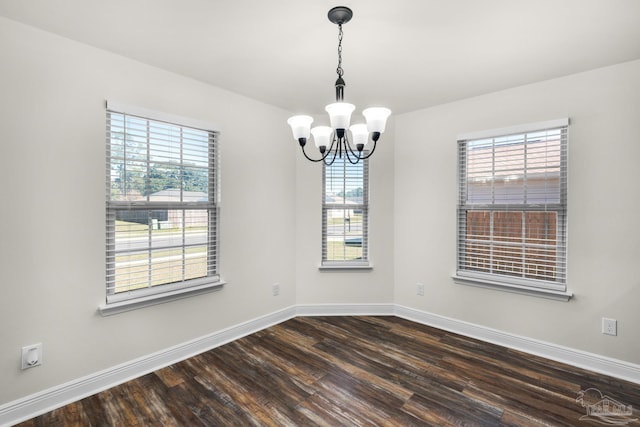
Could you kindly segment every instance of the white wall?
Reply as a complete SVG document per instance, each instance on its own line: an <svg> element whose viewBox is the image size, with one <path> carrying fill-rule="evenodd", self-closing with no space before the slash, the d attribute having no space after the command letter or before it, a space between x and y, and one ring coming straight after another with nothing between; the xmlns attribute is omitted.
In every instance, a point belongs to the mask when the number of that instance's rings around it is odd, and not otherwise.
<svg viewBox="0 0 640 427"><path fill-rule="evenodd" d="M286 124L287 112L228 92L0 18L0 203L0 379L0 405L13 400L191 340L295 304L294 233L295 155ZM222 206L221 211L221 273L228 282L224 290L104 318L95 311L105 296L104 238L105 176L105 99L216 123L221 131ZM38 342L43 343L43 365L26 371L19 370L20 347ZM270 285L280 282L280 296L272 297ZM253 126L247 126L244 118L250 118Z"/></svg>
<svg viewBox="0 0 640 427"><path fill-rule="evenodd" d="M640 363L640 335L636 329L640 324L640 276L637 265L640 258L640 230L637 225L640 208L640 143L640 60L508 90L402 115L396 118L395 171L395 303L495 329L635 363ZM454 284L450 277L455 271L456 209L456 136L462 133L558 118L569 117L569 189L568 287L576 296L567 303ZM618 337L606 336L600 333L600 320L604 316L618 319ZM416 282L426 283L425 297L416 296Z"/></svg>

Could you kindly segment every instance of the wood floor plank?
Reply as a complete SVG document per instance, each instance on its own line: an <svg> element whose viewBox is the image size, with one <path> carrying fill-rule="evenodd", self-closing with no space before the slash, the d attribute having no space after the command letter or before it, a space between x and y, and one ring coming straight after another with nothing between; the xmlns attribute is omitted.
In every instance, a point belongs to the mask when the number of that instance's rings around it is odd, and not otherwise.
<svg viewBox="0 0 640 427"><path fill-rule="evenodd" d="M508 376L516 377L524 381L535 383L544 383L547 389L572 390L577 393L580 389L580 384L567 378L567 375L559 376L557 371L547 359L542 365L538 365L532 368L533 364L530 357L524 353L513 350L507 351L502 347L477 340L458 336L448 336L441 339L442 343L456 349L455 353L458 357L469 360L471 364L476 364L480 360L485 364L491 365L494 372L498 372ZM527 360L526 364L521 363L523 359Z"/></svg>
<svg viewBox="0 0 640 427"><path fill-rule="evenodd" d="M358 426L547 426L593 425L580 420L587 412L576 399L579 391L594 388L624 404L633 406L633 417L640 418L640 389L638 385L444 331L391 316L320 317L297 317L24 422L19 427L82 426Z"/></svg>
<svg viewBox="0 0 640 427"><path fill-rule="evenodd" d="M429 408L430 411L438 413L449 421L455 424L463 419L465 424L480 425L497 425L502 415L503 409L489 402L479 400L460 391L456 390L435 383L431 387L423 388L420 393L417 393L412 397L411 402L419 402L421 406Z"/></svg>
<svg viewBox="0 0 640 427"><path fill-rule="evenodd" d="M488 369L460 360L449 359L450 365L453 369L464 371L465 375L469 376L474 384L482 384L482 389L490 392L504 399L503 402L508 402L509 406L516 408L523 413L533 413L548 412L548 417L559 423L566 419L572 419L579 418L579 414L575 410L579 409L572 400L560 394L556 393L532 383L523 381L510 376L497 374L493 369ZM568 403L571 409L566 408Z"/></svg>
<svg viewBox="0 0 640 427"><path fill-rule="evenodd" d="M364 381L359 380L351 376L346 376L338 374L330 374L319 380L319 395L323 396L332 402L336 402L342 409L343 412L349 412L353 414L355 418L368 424L379 425L383 425L389 418L389 413L399 411L405 401L398 399L389 400L389 395L374 384Z"/></svg>
<svg viewBox="0 0 640 427"><path fill-rule="evenodd" d="M164 384L167 387L173 387L183 382L184 382L184 378L179 374L181 373L176 372L176 364L156 371L154 373Z"/></svg>
<svg viewBox="0 0 640 427"><path fill-rule="evenodd" d="M395 397L402 400L410 398L413 393L397 383L382 377L378 376L366 369L353 364L352 359L344 360L339 357L333 356L334 348L329 348L325 351L318 347L318 353L322 354L324 358L330 361L333 365L332 372L342 372L346 375L348 375L364 381L377 384L381 387L384 387L386 391Z"/></svg>

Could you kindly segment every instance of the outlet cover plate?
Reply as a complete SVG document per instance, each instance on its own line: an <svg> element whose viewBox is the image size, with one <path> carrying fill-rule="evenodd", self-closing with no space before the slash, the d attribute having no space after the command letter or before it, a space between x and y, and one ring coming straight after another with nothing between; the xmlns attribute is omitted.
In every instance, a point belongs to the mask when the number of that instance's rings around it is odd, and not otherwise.
<svg viewBox="0 0 640 427"><path fill-rule="evenodd" d="M616 319L606 318L602 318L602 333L608 335L617 336L617 321Z"/></svg>
<svg viewBox="0 0 640 427"><path fill-rule="evenodd" d="M40 366L42 363L42 343L39 343L31 345L22 347L21 354L21 369L25 369L32 368L36 366Z"/></svg>

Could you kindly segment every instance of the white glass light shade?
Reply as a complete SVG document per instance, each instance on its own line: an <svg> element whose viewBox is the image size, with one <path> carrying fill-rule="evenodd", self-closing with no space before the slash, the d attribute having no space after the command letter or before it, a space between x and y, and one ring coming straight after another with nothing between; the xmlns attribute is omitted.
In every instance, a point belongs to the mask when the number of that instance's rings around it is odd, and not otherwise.
<svg viewBox="0 0 640 427"><path fill-rule="evenodd" d="M350 130L352 134L352 141L356 146L359 144L366 145L368 141L369 133L367 129L367 125L362 124L351 125Z"/></svg>
<svg viewBox="0 0 640 427"><path fill-rule="evenodd" d="M287 123L291 126L293 134L295 140L299 140L301 138L309 138L310 132L310 126L313 121L312 117L305 115L297 115L299 116L294 116L288 119Z"/></svg>
<svg viewBox="0 0 640 427"><path fill-rule="evenodd" d="M369 132L378 132L382 133L385 131L386 121L391 113L391 109L380 107L366 108L362 113L365 118L367 123L367 127Z"/></svg>
<svg viewBox="0 0 640 427"><path fill-rule="evenodd" d="M310 131L314 138L314 142L317 148L323 146L327 147L330 145L332 132L333 132L332 128L327 126L318 126L311 129Z"/></svg>
<svg viewBox="0 0 640 427"><path fill-rule="evenodd" d="M330 116L331 127L334 129L348 129L350 124L351 115L355 108L353 104L341 102L336 102L326 106L325 109Z"/></svg>

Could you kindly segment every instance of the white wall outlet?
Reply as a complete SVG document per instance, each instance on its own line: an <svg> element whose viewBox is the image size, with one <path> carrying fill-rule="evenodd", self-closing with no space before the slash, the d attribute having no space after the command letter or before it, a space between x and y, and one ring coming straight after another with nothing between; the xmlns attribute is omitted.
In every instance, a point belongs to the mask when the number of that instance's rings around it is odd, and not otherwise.
<svg viewBox="0 0 640 427"><path fill-rule="evenodd" d="M416 292L418 296L424 296L425 288L424 289L424 284L420 283L417 283L416 286Z"/></svg>
<svg viewBox="0 0 640 427"><path fill-rule="evenodd" d="M272 285L272 292L273 296L277 296L279 295L280 287L279 283L276 283Z"/></svg>
<svg viewBox="0 0 640 427"><path fill-rule="evenodd" d="M615 319L606 318L602 318L602 333L604 334L616 336L617 334L617 320Z"/></svg>
<svg viewBox="0 0 640 427"><path fill-rule="evenodd" d="M21 359L21 369L26 369L41 365L42 363L42 343L39 343L23 347L22 346Z"/></svg>

